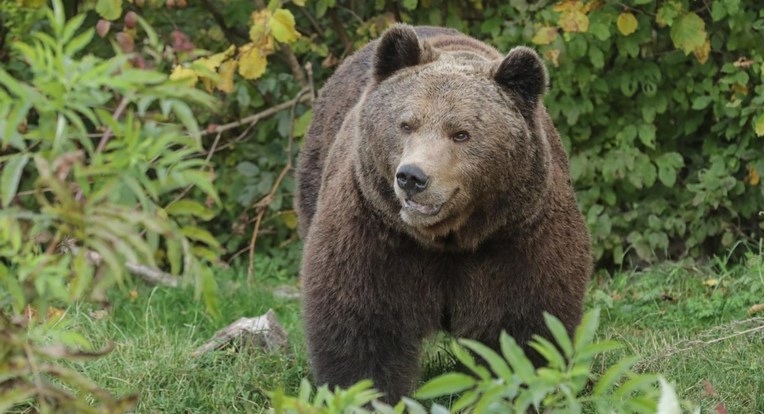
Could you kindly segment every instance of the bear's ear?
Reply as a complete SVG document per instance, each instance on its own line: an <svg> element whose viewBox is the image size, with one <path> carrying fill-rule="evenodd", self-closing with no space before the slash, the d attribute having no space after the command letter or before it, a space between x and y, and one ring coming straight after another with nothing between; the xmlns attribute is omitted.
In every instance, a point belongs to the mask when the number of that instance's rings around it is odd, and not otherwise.
<svg viewBox="0 0 765 414"><path fill-rule="evenodd" d="M396 24L386 31L381 38L376 48L374 62L374 77L377 82L380 82L392 75L397 71L410 66L414 66L434 59L434 52L427 44L421 45L420 41L415 31L411 26L404 24Z"/></svg>
<svg viewBox="0 0 765 414"><path fill-rule="evenodd" d="M531 48L520 46L512 49L507 56L499 65L494 75L495 81L518 95L521 100L521 108L532 114L540 98L546 92L548 81L548 76L544 63L535 51Z"/></svg>

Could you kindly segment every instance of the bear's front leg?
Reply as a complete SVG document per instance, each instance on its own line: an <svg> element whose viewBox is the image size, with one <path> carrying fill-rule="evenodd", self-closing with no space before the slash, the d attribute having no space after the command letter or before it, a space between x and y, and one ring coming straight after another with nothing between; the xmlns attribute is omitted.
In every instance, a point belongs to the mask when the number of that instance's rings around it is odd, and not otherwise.
<svg viewBox="0 0 765 414"><path fill-rule="evenodd" d="M375 388L384 393L384 402L395 403L403 396L411 392L418 377L418 360L420 344L418 338L399 329L389 329L376 322L363 322L364 317L357 319L345 316L331 320L310 317L306 324L306 331L312 368L317 385L327 384L332 388L339 386L346 388L363 379L372 379Z"/></svg>
<svg viewBox="0 0 765 414"><path fill-rule="evenodd" d="M303 312L309 356L317 385L325 384L347 387L363 379L371 379L378 390L384 393L386 402L395 402L412 391L418 378L420 345L423 338L436 330L437 324L437 295L432 282L427 280L421 260L415 260L411 246L397 248L385 243L380 231L369 228L369 220L351 219L342 222L327 220L318 215L306 244L302 272L304 296Z"/></svg>

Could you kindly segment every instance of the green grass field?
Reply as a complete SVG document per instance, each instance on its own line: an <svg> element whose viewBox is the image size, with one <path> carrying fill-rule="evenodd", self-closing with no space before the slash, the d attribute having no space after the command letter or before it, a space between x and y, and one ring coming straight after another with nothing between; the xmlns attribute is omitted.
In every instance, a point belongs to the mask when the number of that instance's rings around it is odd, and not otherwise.
<svg viewBox="0 0 765 414"><path fill-rule="evenodd" d="M247 286L244 271L228 271L218 277L222 318L216 321L206 313L201 302L195 300L193 289L152 288L138 285L112 294L112 306L105 314L90 304L67 310L79 326L98 346L113 340L116 349L103 359L79 364L79 369L117 395L136 394L140 396L137 412L188 413L265 413L270 404L266 392L281 387L293 394L302 378L310 375L302 335L299 301L275 298L271 291L277 286L296 282L273 270L258 274L256 287ZM600 275L593 280L588 296L587 307L602 308L600 338L617 339L626 345L622 351L601 357L596 372L627 353L640 355L639 370L660 373L675 383L679 396L700 404L703 412L718 412L718 405L724 405L729 413L763 413L763 353L762 312L749 309L763 301L763 256L751 254L736 265L719 258L702 265L683 263L664 264L645 271ZM219 329L239 318L261 315L272 308L291 337L290 351L285 353L243 352L227 349L195 358L189 354ZM424 361L427 376L434 375L450 362L439 358Z"/></svg>

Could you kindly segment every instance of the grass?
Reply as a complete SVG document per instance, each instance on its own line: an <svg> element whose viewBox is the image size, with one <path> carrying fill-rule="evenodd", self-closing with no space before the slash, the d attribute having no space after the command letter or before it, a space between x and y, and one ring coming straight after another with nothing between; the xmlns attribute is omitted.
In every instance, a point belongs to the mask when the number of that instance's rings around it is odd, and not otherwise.
<svg viewBox="0 0 765 414"><path fill-rule="evenodd" d="M276 286L296 283L274 269L274 273L260 274L255 287L248 287L242 272L232 270L218 276L222 319L211 319L191 289L153 288L139 285L111 294L112 305L104 317L92 305L82 305L70 311L78 325L96 344L115 343L115 350L106 357L78 365L81 371L117 395L136 393L140 396L137 412L188 413L265 413L270 405L267 392L281 387L294 395L302 377L310 376L305 355L298 301L277 298L271 293ZM624 272L595 278L588 293L587 308L597 306L602 309L600 339L617 339L626 345L622 351L603 357L595 371L601 371L626 353L640 355L639 369L648 372L659 372L675 383L680 396L700 404L703 412L717 412L718 406L723 406L731 413L763 413L763 343L761 310L750 315L750 307L763 302L763 256L752 253L740 263L730 263L723 259L715 259L706 264L668 263L642 272ZM290 351L281 353L221 351L195 358L188 355L221 328L241 317L261 315L272 308L291 337ZM428 346L430 357L424 361L426 377L437 375L452 364L438 349L443 337Z"/></svg>

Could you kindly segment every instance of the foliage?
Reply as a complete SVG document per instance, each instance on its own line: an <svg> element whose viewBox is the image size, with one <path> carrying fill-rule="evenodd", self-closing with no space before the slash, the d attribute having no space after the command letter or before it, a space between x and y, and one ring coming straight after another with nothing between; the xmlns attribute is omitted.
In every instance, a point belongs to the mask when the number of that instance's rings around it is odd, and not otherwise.
<svg viewBox="0 0 765 414"><path fill-rule="evenodd" d="M560 321L551 315L545 314L546 325L555 338L555 344L537 335L530 346L546 358L548 366L536 369L513 338L503 333L500 339L502 355L476 341L462 340L453 343L452 353L470 373L449 372L432 379L422 386L415 395L420 400L459 395L449 408L436 404L431 405L430 414L468 411L476 414L491 413L526 412L532 408L538 412L561 413L599 412L620 413L680 413L680 403L672 387L661 377L661 394L657 395L655 388L657 377L652 374L637 374L630 369L638 358L624 358L609 367L599 376L592 372L594 356L622 347L615 341L593 341L599 322L599 311L595 310L587 313L571 339ZM275 413L316 413L326 414L356 412L370 412L363 406L370 405L379 413L426 413L425 409L419 402L405 398L393 408L374 400L380 395L372 389L370 381L362 381L345 390L338 388L332 393L326 386L321 386L313 396L311 385L304 380L296 397L289 397L279 390L271 395ZM473 355L479 356L482 361L478 363ZM591 380L592 388L587 388Z"/></svg>
<svg viewBox="0 0 765 414"><path fill-rule="evenodd" d="M84 399L71 398L68 389L98 398L104 410L121 411L134 403L132 397L116 401L89 381L56 361L98 356L84 337L68 327L67 319L58 306L82 300L105 301L105 292L117 284L122 284L127 263L155 266L157 251L165 253L171 273L193 280L212 313L216 313L215 284L209 262L216 260L219 247L214 237L195 222L210 218L209 207L176 194L183 188L196 188L208 196L211 205L218 201L205 161L195 158L201 149L199 129L191 106L211 108L215 102L206 93L171 82L159 71L131 69L126 56L118 53L108 60L82 54L95 34L94 28L83 30L84 14L65 21L63 5L55 0L52 9L43 9L50 32L35 32L31 43L17 42L12 45L28 67L17 77L0 68L0 158L2 186L0 220L0 321L4 388L9 388L0 401L5 409L34 397L43 411L96 412ZM116 104L113 112L106 109Z"/></svg>
<svg viewBox="0 0 765 414"><path fill-rule="evenodd" d="M482 29L493 30L493 39L500 44L524 42L526 32L549 30L552 35L542 39L538 33L532 40L550 64L553 81L546 103L571 153L571 174L592 233L596 257L621 265L626 254L643 261L690 255L694 257L731 248L735 240L761 238L762 220L756 216L762 209L762 128L762 55L762 5L734 0L711 1L706 8L694 9L689 1L634 1L619 3L567 2L570 8L590 23L586 31L568 27L565 12L559 16L544 9L516 8L513 29L489 18Z"/></svg>
<svg viewBox="0 0 765 414"><path fill-rule="evenodd" d="M736 0L713 0L700 7L686 0L631 0L624 2L579 1L501 2L487 0L466 2L446 0L356 2L339 0L252 2L248 0L204 1L193 5L179 0L90 0L80 4L97 12L109 29L103 35L135 55L139 68L148 65L216 93L224 107L219 116L197 111L198 121L208 123L208 131L291 99L304 89L321 85L341 59L376 36L394 21L455 27L506 51L518 44L534 44L547 61L553 81L545 102L570 153L572 177L592 234L596 259L603 265L640 264L668 258L699 257L729 249L737 239L760 239L762 202L762 104L763 8L759 3ZM291 208L294 183L290 176L279 182L280 172L295 154L297 145L285 154L289 139L302 137L312 112L302 101L291 112L282 111L253 125L244 123L223 133L213 161L222 202L207 227L233 258L251 241L250 230L260 212L266 210L257 243L258 249L294 248L295 215ZM141 27L133 23L138 13L172 41L165 49L154 49ZM304 62L313 64L309 74L302 69Z"/></svg>

